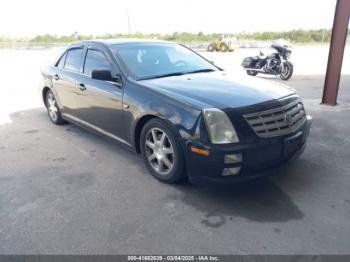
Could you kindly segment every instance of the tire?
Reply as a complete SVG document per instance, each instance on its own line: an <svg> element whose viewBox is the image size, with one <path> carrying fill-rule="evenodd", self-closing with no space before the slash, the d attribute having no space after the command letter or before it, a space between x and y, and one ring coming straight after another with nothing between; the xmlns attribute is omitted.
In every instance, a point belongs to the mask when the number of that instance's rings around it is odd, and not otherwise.
<svg viewBox="0 0 350 262"><path fill-rule="evenodd" d="M49 90L46 92L45 99L45 105L47 109L48 114L51 121L56 125L62 125L66 123L65 119L64 121L63 119L57 104L56 98L51 90Z"/></svg>
<svg viewBox="0 0 350 262"><path fill-rule="evenodd" d="M184 154L180 142L180 138L173 126L162 120L157 118L155 118L146 123L142 130L140 138L140 146L143 160L149 172L157 179L166 183L173 183L178 181L185 176L185 167Z"/></svg>
<svg viewBox="0 0 350 262"><path fill-rule="evenodd" d="M293 65L289 62L288 61L284 63L284 72L281 72L280 77L282 80L286 81L290 79L292 77L294 68L293 69Z"/></svg>
<svg viewBox="0 0 350 262"><path fill-rule="evenodd" d="M246 73L251 76L255 76L259 73L258 72L250 70L246 70Z"/></svg>
<svg viewBox="0 0 350 262"><path fill-rule="evenodd" d="M228 47L226 43L221 43L220 47L220 51L223 52L227 52L228 51Z"/></svg>
<svg viewBox="0 0 350 262"><path fill-rule="evenodd" d="M213 43L212 43L208 45L207 50L209 52L214 52L215 51L215 47Z"/></svg>

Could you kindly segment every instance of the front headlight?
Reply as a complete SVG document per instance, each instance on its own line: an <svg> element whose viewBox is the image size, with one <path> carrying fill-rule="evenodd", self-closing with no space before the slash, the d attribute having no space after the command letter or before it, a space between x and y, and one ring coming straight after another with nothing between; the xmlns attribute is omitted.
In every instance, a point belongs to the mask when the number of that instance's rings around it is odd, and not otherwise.
<svg viewBox="0 0 350 262"><path fill-rule="evenodd" d="M222 111L218 109L214 108L204 109L203 113L206 125L208 130L211 143L216 144L220 144L235 143L240 141L235 130L230 120L226 114Z"/></svg>

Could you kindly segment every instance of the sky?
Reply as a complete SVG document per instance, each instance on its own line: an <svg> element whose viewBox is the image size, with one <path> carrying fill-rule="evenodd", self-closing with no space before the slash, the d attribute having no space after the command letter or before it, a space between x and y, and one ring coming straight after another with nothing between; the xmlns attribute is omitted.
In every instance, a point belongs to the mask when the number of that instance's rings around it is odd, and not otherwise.
<svg viewBox="0 0 350 262"><path fill-rule="evenodd" d="M227 33L265 31L282 31L301 28L308 29L331 28L333 19L336 0L211 0L121 0L21 0L0 0L0 35L6 35L16 37L32 37L39 34L69 35L76 31L80 34L93 35L99 35L107 33L129 33L127 13L129 13L131 32L152 33L165 33L182 32Z"/></svg>

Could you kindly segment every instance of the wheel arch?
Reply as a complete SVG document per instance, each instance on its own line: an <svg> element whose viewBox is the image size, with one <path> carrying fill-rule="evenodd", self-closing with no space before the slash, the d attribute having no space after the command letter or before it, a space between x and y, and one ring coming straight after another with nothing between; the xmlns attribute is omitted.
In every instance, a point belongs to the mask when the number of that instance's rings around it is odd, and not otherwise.
<svg viewBox="0 0 350 262"><path fill-rule="evenodd" d="M143 128L146 124L148 122L153 119L158 119L163 121L170 125L174 126L174 129L179 137L182 137L178 129L177 124L173 122L169 119L166 117L160 115L149 113L144 115L137 121L137 122L134 129L134 133L133 138L134 150L138 153L142 152L141 151L140 144L141 133Z"/></svg>
<svg viewBox="0 0 350 262"><path fill-rule="evenodd" d="M156 115L150 114L145 114L147 115L143 115L137 122L134 133L134 143L135 151L138 153L142 152L141 151L140 146L140 139L142 130L146 123L152 119L157 118L162 119L162 118Z"/></svg>
<svg viewBox="0 0 350 262"><path fill-rule="evenodd" d="M42 100L45 106L46 106L46 95L49 90L51 90L51 88L47 86L44 86L42 90L42 94L41 94L42 96Z"/></svg>

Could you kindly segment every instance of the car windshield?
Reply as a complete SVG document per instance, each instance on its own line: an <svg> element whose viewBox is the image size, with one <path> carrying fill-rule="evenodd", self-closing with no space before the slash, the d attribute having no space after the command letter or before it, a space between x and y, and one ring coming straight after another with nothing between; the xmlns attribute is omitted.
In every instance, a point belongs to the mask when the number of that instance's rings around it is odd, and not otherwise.
<svg viewBox="0 0 350 262"><path fill-rule="evenodd" d="M113 52L125 66L131 75L138 80L140 80L186 74L193 73L217 71L219 69L189 49L178 44L166 43L159 44L157 43L146 43L139 44L139 43L131 44L120 44L110 45Z"/></svg>

